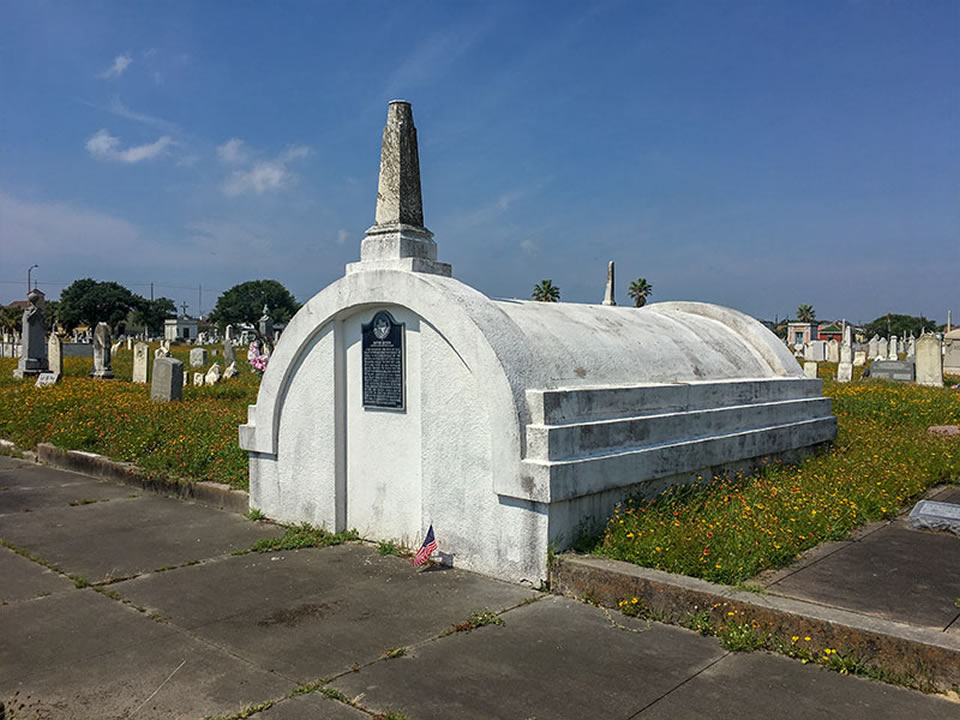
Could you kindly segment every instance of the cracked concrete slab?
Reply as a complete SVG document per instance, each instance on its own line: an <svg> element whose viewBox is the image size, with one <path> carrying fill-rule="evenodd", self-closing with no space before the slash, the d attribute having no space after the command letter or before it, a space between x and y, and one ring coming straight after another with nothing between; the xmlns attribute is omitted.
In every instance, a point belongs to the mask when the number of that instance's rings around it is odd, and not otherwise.
<svg viewBox="0 0 960 720"><path fill-rule="evenodd" d="M282 700L254 717L258 720L303 720L308 717L312 720L370 720L370 715L362 711L334 700L328 699L318 693L312 693Z"/></svg>
<svg viewBox="0 0 960 720"><path fill-rule="evenodd" d="M362 664L376 660L384 649L414 643L435 635L483 608L498 610L511 607L537 594L531 590L466 572L443 569L423 572L413 569L408 559L379 555L370 545L346 544L341 546L238 556L111 585L111 590L139 605L153 609L196 634L262 666L306 682L348 670L355 663Z"/></svg>
<svg viewBox="0 0 960 720"><path fill-rule="evenodd" d="M240 516L166 497L145 495L140 497L73 507L52 508L36 513L24 513L5 516L0 532L1 537L61 567L67 572L86 576L92 583L112 577L126 577L164 567L207 558L249 547L261 538L282 534L282 527L252 522Z"/></svg>
<svg viewBox="0 0 960 720"><path fill-rule="evenodd" d="M459 633L414 648L404 657L383 661L336 679L332 684L348 696L364 693L364 705L379 712L388 707L401 710L413 718L455 717L459 719L520 718L627 718L727 653L716 641L676 627L616 616L616 622L637 632L616 628L601 609L553 596L506 613L504 626L486 626L469 633Z"/></svg>
<svg viewBox="0 0 960 720"><path fill-rule="evenodd" d="M957 617L958 611L953 601L960 596L960 575L956 571L957 559L960 555L960 538L952 535L914 530L897 521L855 542L769 586L772 592L901 622L943 630Z"/></svg>
<svg viewBox="0 0 960 720"><path fill-rule="evenodd" d="M0 604L40 597L58 592L75 589L73 582L57 573L21 556L5 547L0 547Z"/></svg>
<svg viewBox="0 0 960 720"><path fill-rule="evenodd" d="M938 720L960 716L960 705L938 698L860 678L844 676L813 665L807 665L779 656L759 652L730 654L636 716L640 720L673 720L677 718L710 718L714 720L741 720L745 718L777 718L781 720L807 720L811 718L869 718L873 720Z"/></svg>

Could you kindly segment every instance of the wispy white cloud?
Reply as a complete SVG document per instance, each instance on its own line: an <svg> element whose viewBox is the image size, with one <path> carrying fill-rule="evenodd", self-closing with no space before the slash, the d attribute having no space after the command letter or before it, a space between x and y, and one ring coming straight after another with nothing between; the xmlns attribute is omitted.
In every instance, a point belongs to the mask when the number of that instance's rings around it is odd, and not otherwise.
<svg viewBox="0 0 960 720"><path fill-rule="evenodd" d="M224 194L229 197L234 197L245 194L255 194L259 195L267 192L279 190L293 185L299 177L287 167L289 162L307 157L311 150L305 146L295 146L290 148L284 153L274 159L259 161L247 168L234 171L224 184L222 188Z"/></svg>
<svg viewBox="0 0 960 720"><path fill-rule="evenodd" d="M177 133L180 130L177 124L161 118L147 114L134 111L123 103L119 97L114 97L109 105L106 109L111 113L119 117L135 121L171 134Z"/></svg>
<svg viewBox="0 0 960 720"><path fill-rule="evenodd" d="M133 60L130 54L123 54L115 57L111 66L107 69L99 74L99 77L104 79L118 77L123 74L132 63Z"/></svg>
<svg viewBox="0 0 960 720"><path fill-rule="evenodd" d="M238 138L232 138L216 148L218 157L222 163L229 165L239 165L245 163L249 156L246 146L243 140Z"/></svg>
<svg viewBox="0 0 960 720"><path fill-rule="evenodd" d="M131 164L154 158L165 152L167 148L175 144L172 138L168 136L162 136L152 143L121 149L119 139L111 134L105 129L101 129L87 141L86 148L89 153L99 159L114 161Z"/></svg>
<svg viewBox="0 0 960 720"><path fill-rule="evenodd" d="M343 229L338 229L336 241L337 245L344 245L349 238L350 234L347 230Z"/></svg>

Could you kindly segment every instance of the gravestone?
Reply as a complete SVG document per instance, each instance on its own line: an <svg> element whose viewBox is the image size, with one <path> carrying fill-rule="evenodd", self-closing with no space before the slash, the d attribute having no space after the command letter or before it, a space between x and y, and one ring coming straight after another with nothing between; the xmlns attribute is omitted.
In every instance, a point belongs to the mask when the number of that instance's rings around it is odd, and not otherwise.
<svg viewBox="0 0 960 720"><path fill-rule="evenodd" d="M908 358L915 357L916 353L916 340L911 331L911 334L906 343L906 353Z"/></svg>
<svg viewBox="0 0 960 720"><path fill-rule="evenodd" d="M114 378L114 374L112 370L111 355L111 341L110 328L108 324L104 322L100 322L96 326L94 333L93 351L94 369L90 376L97 379L110 379Z"/></svg>
<svg viewBox="0 0 960 720"><path fill-rule="evenodd" d="M205 383L207 385L213 385L220 381L222 373L219 363L214 363L207 372L204 377Z"/></svg>
<svg viewBox="0 0 960 720"><path fill-rule="evenodd" d="M168 356L155 358L153 366L153 375L151 389L151 400L155 402L163 402L178 401L182 399L182 391L185 375L183 363L179 360Z"/></svg>
<svg viewBox="0 0 960 720"><path fill-rule="evenodd" d="M190 378L190 373L188 372L184 372L183 375L183 386L185 387L189 384Z"/></svg>
<svg viewBox="0 0 960 720"><path fill-rule="evenodd" d="M867 356L867 351L863 350L856 350L854 354L854 358L853 365L856 367L861 367L866 364Z"/></svg>
<svg viewBox="0 0 960 720"><path fill-rule="evenodd" d="M225 365L229 366L231 364L235 363L236 359L236 353L232 341L224 340L223 345L223 357Z"/></svg>
<svg viewBox="0 0 960 720"><path fill-rule="evenodd" d="M960 536L960 505L957 504L927 500L921 500L914 507L907 518L910 526L915 528L950 531Z"/></svg>
<svg viewBox="0 0 960 720"><path fill-rule="evenodd" d="M205 365L207 361L207 351L203 348L198 347L190 350L189 359L190 367L201 367Z"/></svg>
<svg viewBox="0 0 960 720"><path fill-rule="evenodd" d="M877 354L872 358L879 360L887 360L889 355L888 348L888 342L886 338L882 338L878 341L877 348Z"/></svg>
<svg viewBox="0 0 960 720"><path fill-rule="evenodd" d="M232 344L234 341L234 329L232 324L228 324L225 328L224 335L224 344Z"/></svg>
<svg viewBox="0 0 960 720"><path fill-rule="evenodd" d="M133 337L131 336L127 336L126 339L126 348L128 351L132 350L133 344Z"/></svg>
<svg viewBox="0 0 960 720"><path fill-rule="evenodd" d="M960 341L956 340L951 340L945 344L945 349L943 357L943 371L951 374L960 374Z"/></svg>
<svg viewBox="0 0 960 720"><path fill-rule="evenodd" d="M123 340L118 340L112 344L111 349L111 356L116 355L119 351L123 344Z"/></svg>
<svg viewBox="0 0 960 720"><path fill-rule="evenodd" d="M915 358L916 380L917 384L939 387L943 385L943 362L941 342L934 334L923 334L916 342L916 354Z"/></svg>
<svg viewBox="0 0 960 720"><path fill-rule="evenodd" d="M48 371L47 349L44 326L44 315L40 303L42 297L36 290L29 292L27 297L28 305L23 313L21 322L22 332L20 348L20 358L17 369L13 373L17 377L33 376Z"/></svg>
<svg viewBox="0 0 960 720"><path fill-rule="evenodd" d="M35 383L35 387L40 388L56 385L59 380L58 376L51 372L43 372L38 375Z"/></svg>
<svg viewBox="0 0 960 720"><path fill-rule="evenodd" d="M137 343L133 348L133 365L132 382L146 384L148 380L149 346L144 343Z"/></svg>
<svg viewBox="0 0 960 720"><path fill-rule="evenodd" d="M194 372L193 375L193 386L203 386L205 377L204 373L200 372Z"/></svg>
<svg viewBox="0 0 960 720"><path fill-rule="evenodd" d="M870 370L870 377L876 379L881 379L892 380L900 382L913 382L915 378L915 370L913 362L903 361L879 360L872 363Z"/></svg>
<svg viewBox="0 0 960 720"><path fill-rule="evenodd" d="M869 341L867 354L870 359L874 359L878 357L879 351L879 336L875 334Z"/></svg>
<svg viewBox="0 0 960 720"><path fill-rule="evenodd" d="M893 334L889 341L889 347L888 360L899 360L899 340L897 336Z"/></svg>
<svg viewBox="0 0 960 720"><path fill-rule="evenodd" d="M837 380L842 383L851 382L853 375L853 351L851 346L847 344L842 344L839 349L839 360L837 376Z"/></svg>
<svg viewBox="0 0 960 720"><path fill-rule="evenodd" d="M818 363L814 361L806 361L803 365L804 376L807 378L814 379L818 378Z"/></svg>
<svg viewBox="0 0 960 720"><path fill-rule="evenodd" d="M50 371L55 374L58 382L63 374L63 343L57 334L54 332L50 334L48 342L48 366Z"/></svg>
<svg viewBox="0 0 960 720"><path fill-rule="evenodd" d="M263 310L263 314L259 320L259 329L260 335L268 341L272 341L274 334L273 321L269 314L267 305L264 305Z"/></svg>
<svg viewBox="0 0 960 720"><path fill-rule="evenodd" d="M228 379L233 377L237 375L238 373L236 362L235 360L226 366L223 376L224 379Z"/></svg>
<svg viewBox="0 0 960 720"><path fill-rule="evenodd" d="M156 358L167 357L171 355L165 348L161 346L155 350L154 354L155 360Z"/></svg>
<svg viewBox="0 0 960 720"><path fill-rule="evenodd" d="M840 343L832 339L827 342L827 362L834 363L840 362Z"/></svg>
<svg viewBox="0 0 960 720"><path fill-rule="evenodd" d="M826 362L827 358L827 344L825 341L817 340L808 344L805 351L805 359L816 362Z"/></svg>

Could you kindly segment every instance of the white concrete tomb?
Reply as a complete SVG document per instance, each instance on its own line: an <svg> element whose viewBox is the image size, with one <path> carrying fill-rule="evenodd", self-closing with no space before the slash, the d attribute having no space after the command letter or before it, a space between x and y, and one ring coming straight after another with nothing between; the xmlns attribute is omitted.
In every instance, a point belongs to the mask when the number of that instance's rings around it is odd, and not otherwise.
<svg viewBox="0 0 960 720"><path fill-rule="evenodd" d="M789 456L835 438L836 421L819 379L807 379L786 347L760 323L734 310L696 302L658 303L641 308L492 299L451 277L451 266L437 261L437 245L423 224L416 133L409 103L393 101L384 132L376 220L363 242L360 262L348 266L346 275L319 292L291 319L273 353L239 441L250 457L250 504L277 521L313 523L333 531L355 528L367 539L395 539L414 547L432 523L441 551L456 565L501 578L538 584L546 576L547 546L567 547L583 523L602 523L621 499L725 468L740 468L774 456Z"/></svg>

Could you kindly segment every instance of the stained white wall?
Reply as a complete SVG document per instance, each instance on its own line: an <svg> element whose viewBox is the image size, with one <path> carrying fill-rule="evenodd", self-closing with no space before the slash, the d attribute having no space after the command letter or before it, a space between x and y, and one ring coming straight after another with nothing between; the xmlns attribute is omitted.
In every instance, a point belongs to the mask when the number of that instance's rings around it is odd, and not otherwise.
<svg viewBox="0 0 960 720"><path fill-rule="evenodd" d="M411 547L417 542L421 531L421 350L419 317L405 308L378 305L368 307L343 320L346 388L346 526L359 531L363 537L378 539L395 539ZM404 360L405 408L401 410L362 407L362 386L361 324L370 323L375 313L382 309L388 310L396 322L405 324L405 355Z"/></svg>

